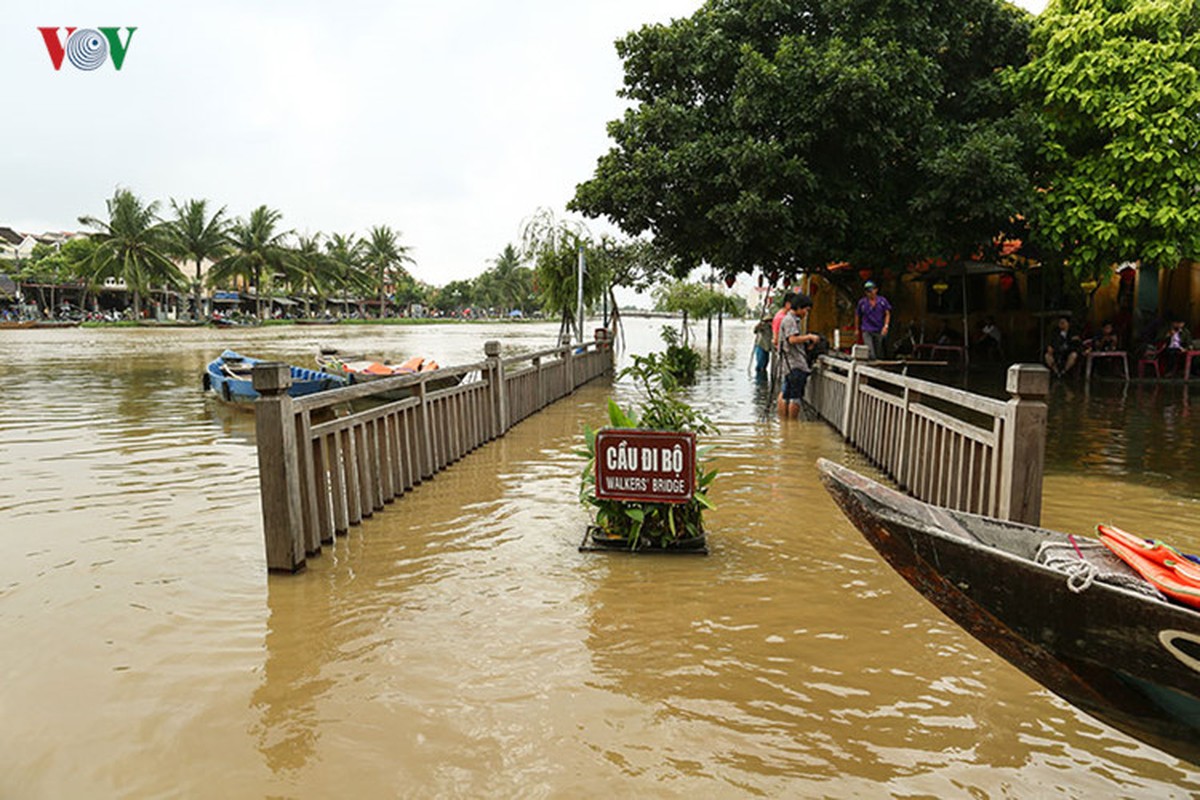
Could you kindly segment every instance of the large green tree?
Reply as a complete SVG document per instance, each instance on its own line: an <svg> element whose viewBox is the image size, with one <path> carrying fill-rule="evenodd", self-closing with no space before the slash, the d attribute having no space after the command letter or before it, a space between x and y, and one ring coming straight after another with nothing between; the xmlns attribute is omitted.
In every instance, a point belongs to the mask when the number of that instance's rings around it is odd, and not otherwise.
<svg viewBox="0 0 1200 800"><path fill-rule="evenodd" d="M55 286L89 279L90 273L89 266L97 248L97 243L89 236L76 236L60 244L37 243L29 256L12 275L18 282L36 284L41 308L56 309ZM94 283L87 288L95 289Z"/></svg>
<svg viewBox="0 0 1200 800"><path fill-rule="evenodd" d="M987 244L1015 217L1028 186L1022 122L997 73L1025 60L1029 15L999 0L929 0L925 2L868 3L855 0L711 0L691 17L644 27L616 43L626 69L622 95L632 106L607 129L615 145L600 158L592 178L578 186L571 207L593 216L607 215L632 237L647 232L672 261L677 278L704 261L723 274L761 269L787 275L843 260L863 266L893 265L922 255L963 255Z"/></svg>
<svg viewBox="0 0 1200 800"><path fill-rule="evenodd" d="M1200 257L1200 205L1196 199L1200 173L1200 7L1195 0L1053 0L1038 20L1030 43L1034 58L1017 74L1016 83L1040 110L1043 160L1030 223L1037 243L1069 264L1070 270L1083 279L1100 275L1116 262L1136 259L1157 267L1175 267L1181 259Z"/></svg>
<svg viewBox="0 0 1200 800"><path fill-rule="evenodd" d="M215 262L224 254L228 245L228 232L229 222L225 215L225 207L218 209L209 216L206 199L190 199L181 205L172 199L170 203L174 216L167 225L172 256L194 260L195 266L195 280L193 286L194 315L198 318L201 310L200 293L203 261L207 259Z"/></svg>
<svg viewBox="0 0 1200 800"><path fill-rule="evenodd" d="M106 203L108 220L85 215L78 219L81 224L93 229L91 236L97 246L87 269L88 281L95 283L109 277L122 280L133 295L134 317L141 317L141 297L155 286L187 287L187 279L169 257L171 244L167 226L157 215L158 202L145 203L128 189L119 188Z"/></svg>

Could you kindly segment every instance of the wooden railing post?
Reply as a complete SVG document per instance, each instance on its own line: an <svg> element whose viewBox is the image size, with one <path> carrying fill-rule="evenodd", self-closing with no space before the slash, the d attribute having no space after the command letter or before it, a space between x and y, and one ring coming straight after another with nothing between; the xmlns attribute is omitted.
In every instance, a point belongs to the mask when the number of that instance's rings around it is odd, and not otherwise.
<svg viewBox="0 0 1200 800"><path fill-rule="evenodd" d="M575 374L575 360L574 347L568 343L563 356L564 368L564 379L565 383L563 396L573 393L576 389Z"/></svg>
<svg viewBox="0 0 1200 800"><path fill-rule="evenodd" d="M1047 418L1046 400L1050 382L1049 371L1045 366L1029 364L1018 364L1010 366L1007 375L1007 389L1011 396L1007 406L1007 418L1003 438L1001 486L999 516L1013 521L1036 525L1040 524Z"/></svg>
<svg viewBox="0 0 1200 800"><path fill-rule="evenodd" d="M417 465L416 476L421 481L432 478L436 471L436 466L434 462L433 437L431 414L428 398L427 380L422 380L414 386L419 404L416 408L417 442Z"/></svg>
<svg viewBox="0 0 1200 800"><path fill-rule="evenodd" d="M260 396L255 405L257 447L267 564L269 570L295 573L305 567L305 548L295 422L292 400L287 393L293 382L288 364L266 362L254 365L252 376L253 386Z"/></svg>
<svg viewBox="0 0 1200 800"><path fill-rule="evenodd" d="M545 402L544 376L540 356L531 359L531 365L535 371L536 381L536 399L532 408L533 411L539 410L544 406Z"/></svg>
<svg viewBox="0 0 1200 800"><path fill-rule="evenodd" d="M855 345L852 349L852 359L848 368L847 385L841 425L841 433L850 443L855 443L852 426L855 422L853 414L856 403L859 382L861 379L858 373L858 366L866 363L869 356L869 348L865 345Z"/></svg>
<svg viewBox="0 0 1200 800"><path fill-rule="evenodd" d="M493 423L491 433L493 439L504 435L509 427L509 402L508 389L503 361L501 357L501 346L499 341L492 340L484 343L484 352L489 364L488 372L489 380L492 384L492 397Z"/></svg>

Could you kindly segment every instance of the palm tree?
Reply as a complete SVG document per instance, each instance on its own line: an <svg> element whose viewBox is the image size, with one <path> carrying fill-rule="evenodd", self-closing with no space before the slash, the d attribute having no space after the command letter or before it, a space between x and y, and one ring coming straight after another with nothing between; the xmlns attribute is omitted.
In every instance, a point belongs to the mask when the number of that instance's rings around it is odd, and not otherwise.
<svg viewBox="0 0 1200 800"><path fill-rule="evenodd" d="M106 202L108 222L88 215L80 217L78 222L96 231L91 236L98 244L86 271L88 280L99 281L109 277L121 279L132 292L135 318L141 317L141 296L157 285L169 285L181 288L186 286L187 279L169 257L170 242L166 226L157 216L159 204L155 202L145 204L128 189L118 188L111 199Z"/></svg>
<svg viewBox="0 0 1200 800"><path fill-rule="evenodd" d="M292 265L292 273L295 280L293 289L303 290L305 301L305 316L312 316L311 297L314 292L322 301L327 280L326 275L331 271L330 258L321 248L322 233L310 235L298 235L296 246L292 247L289 260Z"/></svg>
<svg viewBox="0 0 1200 800"><path fill-rule="evenodd" d="M364 243L353 234L333 234L325 244L326 253L329 260L327 273L323 274L321 278L325 287L330 290L337 288L344 299L352 291L367 291L371 285L370 273L365 269L363 261Z"/></svg>
<svg viewBox="0 0 1200 800"><path fill-rule="evenodd" d="M364 249L364 262L371 271L375 282L380 304L380 318L385 316L386 287L390 285L407 284L412 282L411 275L403 268L403 263L415 263L409 255L410 247L398 243L399 234L388 226L382 225L371 229Z"/></svg>
<svg viewBox="0 0 1200 800"><path fill-rule="evenodd" d="M493 260L493 268L486 273L490 276L490 290L494 292L499 305L507 311L524 305L532 288L532 272L522 266L522 260L515 247L510 242L497 258Z"/></svg>
<svg viewBox="0 0 1200 800"><path fill-rule="evenodd" d="M206 259L215 261L224 254L228 245L229 222L225 217L225 206L219 209L209 217L207 213L207 201L203 199L189 200L181 206L172 198L170 205L176 217L168 223L172 252L176 257L194 259L196 267L195 280L193 287L195 318L199 320L201 309L201 276L202 262Z"/></svg>
<svg viewBox="0 0 1200 800"><path fill-rule="evenodd" d="M287 232L275 232L282 213L262 205L252 211L247 219L239 219L232 224L229 232L230 252L214 264L209 274L209 285L216 286L237 279L253 285L256 293L256 316L262 319L263 273L265 268L268 279L288 268L288 254L284 242Z"/></svg>

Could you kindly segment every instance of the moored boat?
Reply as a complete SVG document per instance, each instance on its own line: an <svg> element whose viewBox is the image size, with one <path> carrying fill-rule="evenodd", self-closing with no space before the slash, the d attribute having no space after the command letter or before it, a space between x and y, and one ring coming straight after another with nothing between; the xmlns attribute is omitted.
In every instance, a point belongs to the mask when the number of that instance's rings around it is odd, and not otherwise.
<svg viewBox="0 0 1200 800"><path fill-rule="evenodd" d="M203 388L228 403L240 404L251 403L259 396L252 383L252 372L254 365L262 363L261 359L244 356L227 349L216 359L207 365L203 378ZM292 365L290 370L293 383L288 394L297 397L348 385L347 379L340 376Z"/></svg>
<svg viewBox="0 0 1200 800"><path fill-rule="evenodd" d="M823 459L817 463L828 491L865 538L906 581L950 618L999 655L1062 698L1108 724L1180 758L1200 765L1200 612L1169 600L1099 541L1039 528L935 507L899 493L842 466Z"/></svg>
<svg viewBox="0 0 1200 800"><path fill-rule="evenodd" d="M323 372L346 378L351 385L400 376L434 372L440 368L437 362L416 355L401 364L393 364L385 360L369 358L363 355L347 356L333 350L325 350L317 355L316 362ZM464 377L460 374L429 379L425 384L430 392L458 385ZM412 386L386 392L382 395L386 400L402 399L412 395L415 390Z"/></svg>

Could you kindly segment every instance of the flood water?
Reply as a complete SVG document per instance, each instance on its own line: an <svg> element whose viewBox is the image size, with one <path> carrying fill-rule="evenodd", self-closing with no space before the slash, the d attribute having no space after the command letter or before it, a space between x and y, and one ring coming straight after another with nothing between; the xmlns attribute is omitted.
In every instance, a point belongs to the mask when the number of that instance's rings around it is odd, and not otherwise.
<svg viewBox="0 0 1200 800"><path fill-rule="evenodd" d="M761 421L765 398L748 375L750 325L733 323L690 396L720 426L709 557L578 553L587 515L577 501L581 426L602 424L606 398L633 399L633 387L601 380L524 422L351 531L296 576L267 576L264 564L252 415L219 407L200 393L200 371L225 347L308 365L319 345L461 363L480 360L484 339L501 339L508 353L549 347L557 325L0 331L0 797L906 797L1190 797L1200 792L1200 770L1109 729L1058 700L953 625L885 566L823 492L813 464L820 456L862 465L826 424ZM1043 523L1080 534L1104 520L1200 551L1195 523L1200 487L1192 397L1182 385L1133 386L1098 382L1053 387ZM659 321L625 323L634 353L657 348Z"/></svg>

